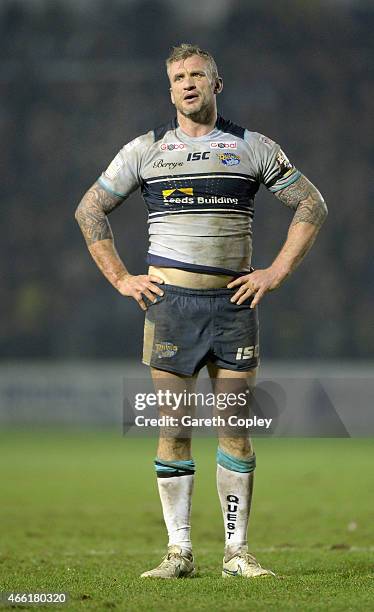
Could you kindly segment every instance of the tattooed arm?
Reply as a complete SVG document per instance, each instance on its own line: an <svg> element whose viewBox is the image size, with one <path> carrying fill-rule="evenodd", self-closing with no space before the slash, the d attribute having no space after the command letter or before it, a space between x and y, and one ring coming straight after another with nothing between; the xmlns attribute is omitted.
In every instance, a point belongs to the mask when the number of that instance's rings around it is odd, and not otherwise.
<svg viewBox="0 0 374 612"><path fill-rule="evenodd" d="M123 198L108 193L97 181L86 193L76 209L75 217L81 229L92 257L103 274L109 281L122 295L134 298L142 309L147 310L142 294L153 302L155 298L154 293L162 295L163 291L151 282L164 282L159 278L155 276L144 275L134 276L130 274L119 256L114 244L113 236L107 215L123 202Z"/></svg>
<svg viewBox="0 0 374 612"><path fill-rule="evenodd" d="M317 234L327 215L327 208L322 196L315 186L302 174L293 184L279 191L274 194L277 198L287 206L296 212L292 221L291 227L301 222L306 222L315 226Z"/></svg>
<svg viewBox="0 0 374 612"><path fill-rule="evenodd" d="M285 276L290 275L302 260L311 247L327 215L327 207L321 194L317 189L305 176L301 175L300 178L291 185L280 191L275 193L276 197L288 207L295 211L293 218L288 231L288 235L286 241L277 257L273 263L273 267L278 267L280 271L284 270Z"/></svg>
<svg viewBox="0 0 374 612"><path fill-rule="evenodd" d="M264 270L258 270L249 275L241 277L230 283L229 288L240 286L231 301L241 304L252 295L254 295L251 305L251 309L257 305L267 291L273 290L280 286L284 279L290 275L302 260L311 247L327 215L327 207L320 193L316 188L305 176L301 175L293 184L275 193L276 197L287 206L296 212L289 227L287 238L281 250L270 267Z"/></svg>

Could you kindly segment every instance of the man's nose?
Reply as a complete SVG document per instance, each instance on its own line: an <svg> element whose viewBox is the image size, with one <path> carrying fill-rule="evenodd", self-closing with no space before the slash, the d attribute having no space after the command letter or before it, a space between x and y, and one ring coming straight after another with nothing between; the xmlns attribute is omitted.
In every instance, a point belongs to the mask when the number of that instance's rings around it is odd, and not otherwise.
<svg viewBox="0 0 374 612"><path fill-rule="evenodd" d="M186 90L190 90L195 88L195 84L193 78L191 77L186 77L184 84L184 89Z"/></svg>

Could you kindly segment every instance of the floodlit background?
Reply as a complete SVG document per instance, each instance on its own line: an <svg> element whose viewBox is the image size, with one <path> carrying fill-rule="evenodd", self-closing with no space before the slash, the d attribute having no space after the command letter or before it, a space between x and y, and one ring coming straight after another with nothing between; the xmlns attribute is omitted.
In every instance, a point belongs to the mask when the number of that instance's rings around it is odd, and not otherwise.
<svg viewBox="0 0 374 612"><path fill-rule="evenodd" d="M1 300L2 322L0 350L3 359L139 358L142 338L142 314L135 304L117 295L91 262L73 215L78 201L124 143L175 116L169 100L164 61L172 45L189 40L213 52L226 87L218 102L221 114L250 129L264 133L280 143L292 161L319 187L329 205L329 216L315 246L299 270L280 290L266 297L261 306L263 359L367 359L373 355L374 329L371 318L373 306L373 263L369 214L373 199L372 174L373 148L371 113L374 90L371 74L374 20L373 3L358 1L269 1L211 0L184 2L149 0L2 0L0 7L0 50L2 181ZM118 249L132 273L144 273L147 244L145 205L138 193L110 216ZM254 266L267 267L280 248L290 219L290 212L262 187L256 199Z"/></svg>
<svg viewBox="0 0 374 612"><path fill-rule="evenodd" d="M370 111L374 94L372 74L374 12L372 3L361 1L270 1L208 0L184 3L167 0L2 0L0 7L0 55L2 172L1 315L0 420L26 419L79 420L80 409L95 421L121 413L122 379L140 367L142 340L143 314L133 300L121 297L95 268L73 216L82 195L126 142L173 117L164 65L171 46L188 40L213 52L226 87L218 99L220 113L247 128L264 133L280 143L292 161L319 187L329 205L329 216L314 247L298 270L279 290L264 298L260 307L262 374L270 364L272 377L281 364L288 375L320 376L328 361L331 375L342 372L367 376L374 348L372 226L368 219L373 197L372 180L373 143ZM134 195L110 216L118 249L131 273L144 273L147 247L146 208L139 193ZM268 267L284 241L292 214L262 187L257 197L254 230L254 267Z"/></svg>

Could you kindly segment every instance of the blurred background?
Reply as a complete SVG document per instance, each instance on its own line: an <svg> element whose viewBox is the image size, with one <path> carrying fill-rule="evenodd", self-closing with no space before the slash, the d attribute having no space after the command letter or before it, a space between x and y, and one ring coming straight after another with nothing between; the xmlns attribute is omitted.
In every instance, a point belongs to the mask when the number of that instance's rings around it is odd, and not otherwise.
<svg viewBox="0 0 374 612"><path fill-rule="evenodd" d="M279 142L291 160L317 185L328 203L329 217L310 253L294 275L261 303L261 377L276 408L290 410L288 429L301 420L315 439L256 439L256 497L250 531L251 552L287 580L250 592L252 609L320 610L322 600L328 609L372 610L372 551L373 439L329 440L316 437L374 437L373 310L372 204L374 3L370 0L188 0L0 0L1 275L0 390L0 540L1 590L69 592L74 609L103 609L175 610L175 598L158 586L145 589L134 579L164 553L165 539L153 470L156 440L122 436L122 406L130 381L149 375L140 363L144 315L133 301L121 297L95 268L73 215L80 198L125 143L173 117L164 63L172 45L194 42L214 54L226 87L218 100L221 115ZM193 506L193 532L203 576L215 576L222 551L222 518L215 491L215 440L196 439L193 448L198 470ZM137 193L110 216L118 250L133 274L146 272L147 230L145 205ZM268 267L283 243L292 214L262 187L257 197L254 227L254 266ZM190 609L232 609L232 591L217 582L193 581L178 593L178 602ZM248 592L234 591L236 610L248 609ZM217 598L209 607L208 591ZM323 428L314 426L319 415Z"/></svg>
<svg viewBox="0 0 374 612"><path fill-rule="evenodd" d="M99 273L89 255L73 215L80 198L126 142L173 117L164 63L171 46L186 42L197 43L215 56L225 87L218 101L221 115L279 142L291 160L321 189L329 208L329 216L314 247L295 274L277 291L265 297L261 306L261 342L263 363L278 360L328 360L332 362L372 359L374 345L372 228L368 217L373 197L372 167L373 157L372 120L374 3L343 0L280 1L203 0L188 3L160 0L0 0L0 73L1 95L0 117L2 169L1 313L1 380L8 385L11 371L5 365L63 360L65 369L78 360L114 360L123 374L123 363L141 362L143 314L133 301L120 297ZM118 249L132 274L146 272L147 231L145 205L137 193L110 216ZM269 266L285 238L291 213L263 188L257 196L254 229L254 267ZM8 401L15 391L7 387L2 396Z"/></svg>

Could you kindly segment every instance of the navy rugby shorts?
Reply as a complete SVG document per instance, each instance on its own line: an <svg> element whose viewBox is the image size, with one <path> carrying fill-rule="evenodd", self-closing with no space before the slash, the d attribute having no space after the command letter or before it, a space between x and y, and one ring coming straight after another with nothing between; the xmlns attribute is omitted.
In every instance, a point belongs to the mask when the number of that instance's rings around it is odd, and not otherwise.
<svg viewBox="0 0 374 612"><path fill-rule="evenodd" d="M151 304L145 299L148 305L144 330L143 363L158 369L192 376L210 361L220 368L238 371L247 371L258 366L259 360L259 329L257 309L250 309L249 305L253 297L238 305L229 301L238 289L191 289L165 284L159 285L164 291L164 296L158 296L155 302Z"/></svg>

